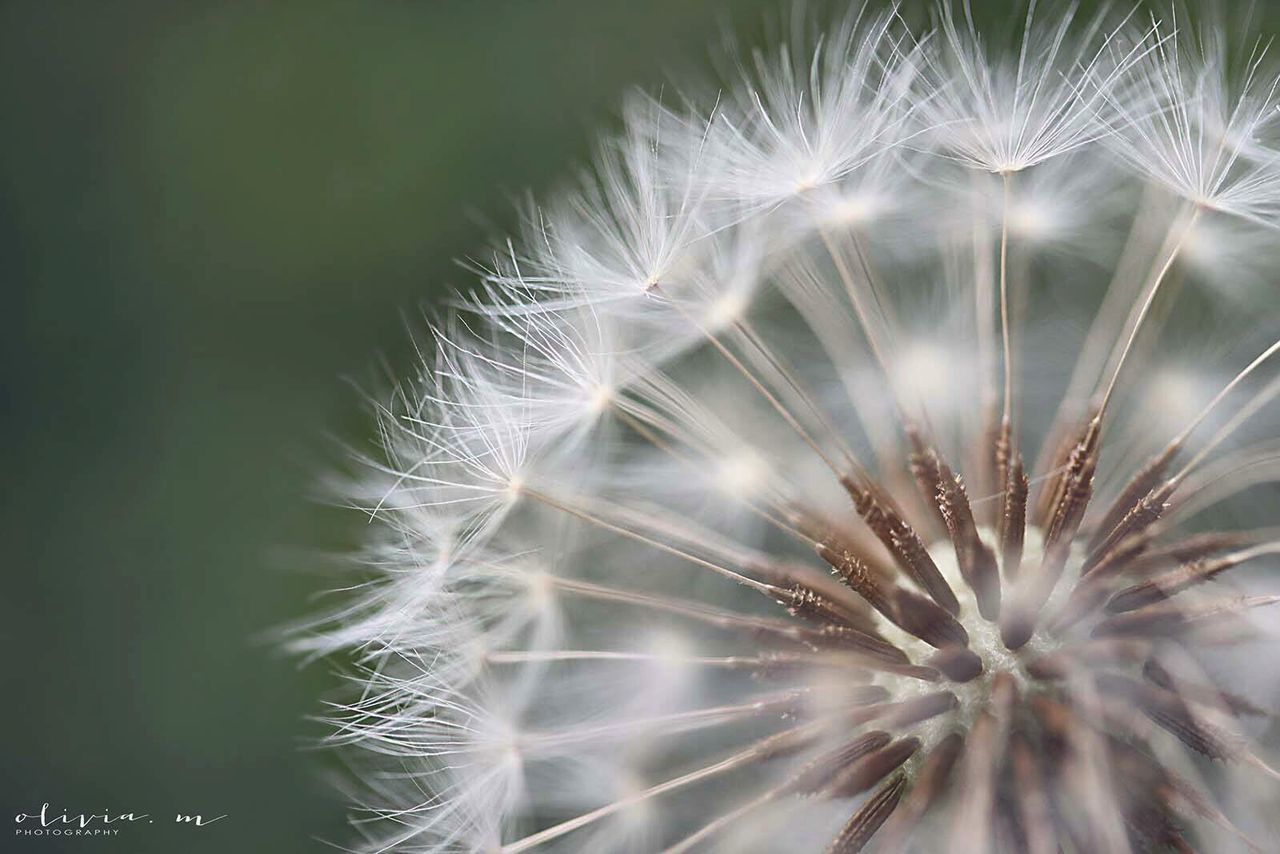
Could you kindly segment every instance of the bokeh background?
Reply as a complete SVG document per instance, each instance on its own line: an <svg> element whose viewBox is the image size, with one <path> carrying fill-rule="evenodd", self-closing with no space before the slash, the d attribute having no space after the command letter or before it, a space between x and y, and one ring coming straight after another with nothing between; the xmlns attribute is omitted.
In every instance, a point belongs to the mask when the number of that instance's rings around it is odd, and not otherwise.
<svg viewBox="0 0 1280 854"><path fill-rule="evenodd" d="M509 197L550 187L589 151L596 130L610 125L621 93L702 68L725 27L752 36L775 3L752 0L270 0L243 3L188 0L21 0L0 3L0 632L6 654L0 719L0 852L314 852L345 838L345 804L325 779L334 758L305 748L324 731L308 718L338 683L324 664L302 668L263 640L264 633L314 610L317 593L334 585L326 558L360 537L361 519L308 500L318 480L340 455L336 440L358 441L368 424L345 377L367 377L378 358L403 367L411 358L405 324L468 278L453 262L514 225ZM60 812L150 812L157 824L124 829L117 840L13 838L13 814L38 811L44 801ZM172 826L176 812L230 816L204 830ZM1008 4L975 2L982 16L1017 24Z"/></svg>
<svg viewBox="0 0 1280 854"><path fill-rule="evenodd" d="M303 669L258 639L264 632L315 609L315 593L333 585L321 556L360 535L361 520L309 501L313 485L340 454L330 437L357 440L366 423L344 376L365 377L378 357L408 365L405 320L467 278L452 259L483 249L490 235L512 226L510 196L553 185L588 149L624 91L703 64L726 19L759 24L761 4L659 0L430 0L254 2L33 0L0 4L0 542L0 632L6 652L0 716L0 852L309 852L345 838L345 804L322 777L332 758L303 748L323 730L307 720L336 682L324 664ZM12 817L48 801L55 810L150 812L157 824L125 829L118 840L14 838ZM230 817L200 831L169 824L178 811Z"/></svg>

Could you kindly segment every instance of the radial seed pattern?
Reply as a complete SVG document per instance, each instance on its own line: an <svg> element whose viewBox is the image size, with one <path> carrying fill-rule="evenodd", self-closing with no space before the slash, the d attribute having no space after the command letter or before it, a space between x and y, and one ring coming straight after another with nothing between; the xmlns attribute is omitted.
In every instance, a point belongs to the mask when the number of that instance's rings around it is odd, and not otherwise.
<svg viewBox="0 0 1280 854"><path fill-rule="evenodd" d="M303 627L295 647L355 659L358 694L335 706L333 742L349 746L363 851L393 851L1057 852L1276 850L1277 775L1265 756L1278 644L1268 621L1280 531L1270 526L1280 468L1276 295L1241 292L1213 260L1246 246L1256 267L1275 263L1280 157L1271 135L1278 108L1264 58L1252 53L1243 85L1232 87L1224 42L1185 38L1162 19L1054 18L1034 9L1008 48L944 8L936 38L911 31L895 13L862 12L827 30L814 49L760 52L707 110L637 98L581 182L529 215L526 230L479 269L484 283L455 315L435 323L416 376L378 397L379 440L342 489L372 519L357 582L339 609Z"/></svg>

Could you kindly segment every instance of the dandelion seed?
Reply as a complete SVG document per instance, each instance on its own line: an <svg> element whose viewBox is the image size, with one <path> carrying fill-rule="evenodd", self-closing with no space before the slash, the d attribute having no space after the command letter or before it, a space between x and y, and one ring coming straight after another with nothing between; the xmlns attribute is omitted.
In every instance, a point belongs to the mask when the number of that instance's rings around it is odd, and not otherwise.
<svg viewBox="0 0 1280 854"><path fill-rule="evenodd" d="M1274 155L1264 142L1277 120L1277 89L1280 79L1269 63L1264 45L1227 45L1221 23L1207 22L1197 34L1195 24L1174 22L1152 27L1160 37L1130 68L1114 88L1102 91L1110 106L1115 133L1107 135L1108 144L1134 168L1194 205L1275 227L1280 180Z"/></svg>

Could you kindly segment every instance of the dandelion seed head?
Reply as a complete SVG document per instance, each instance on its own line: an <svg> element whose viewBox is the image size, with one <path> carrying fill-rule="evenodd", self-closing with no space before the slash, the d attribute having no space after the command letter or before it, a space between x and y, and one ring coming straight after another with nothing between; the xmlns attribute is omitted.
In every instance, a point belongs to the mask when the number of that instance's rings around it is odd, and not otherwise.
<svg viewBox="0 0 1280 854"><path fill-rule="evenodd" d="M421 852L656 851L1203 851L1270 850L1278 779L1263 668L1277 650L1275 485L1280 479L1280 335L1272 293L1241 285L1240 271L1267 270L1277 193L1272 81L1255 58L1235 77L1234 47L1209 24L1197 40L1160 18L1054 15L1033 4L1010 44L988 38L962 7L941 6L936 32L913 31L896 11L858 10L819 32L736 60L721 97L706 105L637 97L576 182L526 212L524 230L474 267L482 282L420 345L420 365L391 395L372 395L377 439L340 482L342 500L369 519L367 544L351 557L359 573L330 610L294 632L298 651L347 659L354 693L332 707L333 743L351 753L361 850Z"/></svg>

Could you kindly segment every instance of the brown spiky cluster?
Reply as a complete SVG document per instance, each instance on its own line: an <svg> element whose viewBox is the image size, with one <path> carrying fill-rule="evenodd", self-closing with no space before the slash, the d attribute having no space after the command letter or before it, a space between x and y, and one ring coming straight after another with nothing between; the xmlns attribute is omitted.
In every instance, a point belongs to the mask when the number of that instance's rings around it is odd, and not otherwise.
<svg viewBox="0 0 1280 854"><path fill-rule="evenodd" d="M832 854L857 852L876 839L877 850L904 851L920 819L946 804L953 815L949 851L1019 851L1197 850L1188 826L1206 819L1258 851L1193 783L1166 765L1149 745L1153 726L1171 735L1195 758L1254 766L1264 785L1274 785L1275 775L1223 721L1267 714L1205 673L1176 677L1160 661L1170 646L1225 645L1252 636L1239 622L1248 609L1280 601L1278 596L1218 596L1186 602L1177 595L1251 559L1257 537L1237 531L1205 532L1162 540L1160 523L1178 483L1166 476L1181 447L1173 442L1141 467L1087 530L1081 527L1089 511L1105 425L1097 407L1079 429L1065 431L1031 517L1040 548L1023 562L1028 481L1019 456L1010 454L1007 430L990 450L991 474L1007 484L986 528L980 528L963 483L913 423L903 425L911 446L910 469L936 529L942 530L977 613L962 613L961 602L899 503L864 473L841 478L855 511L894 561L885 567L841 525L797 510L793 520L817 539L817 551L844 585L892 626L937 650L920 665L877 630L861 609L793 576L778 599L812 628L791 636L812 649L835 646L856 650L868 667L936 684L928 692L903 701L871 688L856 695L862 708L847 720L871 728L802 767L785 786L791 793L837 798L872 791L827 849ZM946 684L965 685L981 678L986 681L972 725L954 729L924 749L921 738L892 733L956 711L961 701ZM992 656L972 640L965 621L994 623L1006 655ZM899 572L920 587L917 594L894 581Z"/></svg>

